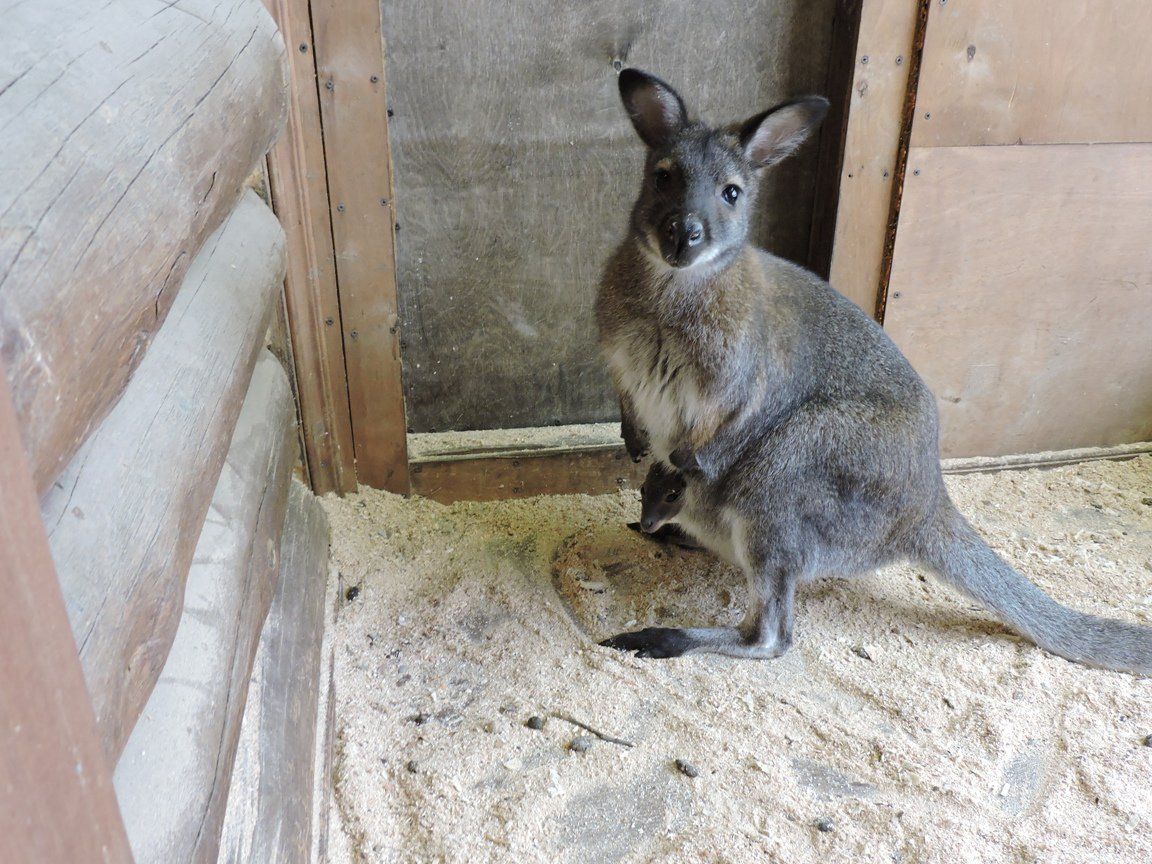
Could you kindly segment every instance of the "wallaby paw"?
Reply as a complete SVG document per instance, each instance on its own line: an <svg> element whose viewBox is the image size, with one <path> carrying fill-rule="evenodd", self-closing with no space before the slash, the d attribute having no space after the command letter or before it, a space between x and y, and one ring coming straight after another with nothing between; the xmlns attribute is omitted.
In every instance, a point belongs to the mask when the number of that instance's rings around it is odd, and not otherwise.
<svg viewBox="0 0 1152 864"><path fill-rule="evenodd" d="M706 548L698 543L686 532L674 525L666 525L662 526L654 532L645 532L639 521L626 523L626 527L635 532L647 540L665 546L672 546L687 551L702 551Z"/></svg>
<svg viewBox="0 0 1152 864"><path fill-rule="evenodd" d="M634 652L637 657L643 658L662 659L678 657L697 646L696 642L684 630L673 628L651 627L642 630L618 634L599 643L600 645L618 650Z"/></svg>

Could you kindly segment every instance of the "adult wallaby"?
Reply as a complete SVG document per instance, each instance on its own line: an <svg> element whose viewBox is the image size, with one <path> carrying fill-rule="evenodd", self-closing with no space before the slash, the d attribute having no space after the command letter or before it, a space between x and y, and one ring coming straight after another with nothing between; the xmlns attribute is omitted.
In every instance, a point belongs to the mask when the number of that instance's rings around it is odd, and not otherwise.
<svg viewBox="0 0 1152 864"><path fill-rule="evenodd" d="M762 171L793 152L823 119L828 102L816 96L788 102L734 125L715 128L690 120L680 97L666 82L629 68L618 77L622 100L634 127L648 149L643 179L626 237L607 264L595 307L601 343L621 401L623 438L634 459L647 453L689 473L677 522L712 551L744 570L750 586L749 610L740 628L650 628L609 638L603 644L649 657L671 657L697 651L760 658L780 656L792 643L794 591L799 581L823 575L850 576L903 558L919 562L990 609L1020 633L1052 653L1083 663L1142 674L1152 673L1152 630L1074 611L1057 603L1001 560L954 507L941 480L935 398L877 323L815 275L753 247L748 238Z"/></svg>

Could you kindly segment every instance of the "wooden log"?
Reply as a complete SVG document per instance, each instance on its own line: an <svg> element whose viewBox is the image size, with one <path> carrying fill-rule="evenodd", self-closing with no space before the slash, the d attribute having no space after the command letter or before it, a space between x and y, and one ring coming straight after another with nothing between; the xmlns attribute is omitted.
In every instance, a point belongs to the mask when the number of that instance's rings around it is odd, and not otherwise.
<svg viewBox="0 0 1152 864"><path fill-rule="evenodd" d="M287 379L278 362L267 352L258 361L187 582L184 613L161 677L125 748L113 778L137 864L215 861L256 644L275 589L291 468L295 412Z"/></svg>
<svg viewBox="0 0 1152 864"><path fill-rule="evenodd" d="M320 692L329 537L326 517L317 499L299 482L293 482L281 546L280 582L262 633L248 693L221 844L220 860L242 864L255 861L307 864L311 859L313 836L313 787L318 711L321 706Z"/></svg>
<svg viewBox="0 0 1152 864"><path fill-rule="evenodd" d="M4 642L0 674L0 861L57 864L94 860L112 864L129 864L131 857L74 646L37 505L37 495L24 454L5 376L0 368L0 561L0 629Z"/></svg>
<svg viewBox="0 0 1152 864"><path fill-rule="evenodd" d="M113 0L0 0L6 47L0 58L0 351L5 363L38 489L43 492L117 400L164 319L197 249L233 208L244 181L275 139L285 117L286 89L282 41L259 0L183 0L178 4Z"/></svg>
<svg viewBox="0 0 1152 864"><path fill-rule="evenodd" d="M161 670L179 620L185 578L269 320L273 298L283 276L283 234L272 212L250 191L225 223L206 243L190 269L171 313L118 405L85 444L43 500L42 511L106 752L114 763Z"/></svg>

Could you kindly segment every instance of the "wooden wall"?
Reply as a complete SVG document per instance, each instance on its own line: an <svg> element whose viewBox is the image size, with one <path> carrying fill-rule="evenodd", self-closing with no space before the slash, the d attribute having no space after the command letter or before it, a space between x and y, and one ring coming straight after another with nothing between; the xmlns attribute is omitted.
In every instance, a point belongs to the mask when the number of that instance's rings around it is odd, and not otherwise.
<svg viewBox="0 0 1152 864"><path fill-rule="evenodd" d="M9 49L0 58L0 435L0 579L6 595L0 630L13 644L0 668L0 860L54 863L94 860L152 862L216 861L249 675L276 584L290 479L297 461L296 412L288 375L264 345L285 273L285 233L265 203L243 186L283 128L289 98L283 40L260 0L183 0L178 4L124 0L0 2ZM320 577L328 546L322 524L299 536L312 577ZM280 727L313 756L316 718L291 716ZM309 823L312 776L297 771L295 824ZM301 629L300 655L318 655L319 633ZM307 680L265 698L299 698ZM313 680L311 699L320 703L320 681Z"/></svg>
<svg viewBox="0 0 1152 864"><path fill-rule="evenodd" d="M1042 4L958 0L930 4L884 320L885 326L938 396L944 456L992 455L1120 444L1152 438L1152 258L1148 253L1152 221L1152 113L1144 96L1152 68L1147 42L1152 29L1152 4L1139 0L1055 0Z"/></svg>
<svg viewBox="0 0 1152 864"><path fill-rule="evenodd" d="M616 409L596 347L591 307L600 268L622 233L639 178L642 150L618 103L615 63L650 69L680 88L690 107L717 121L741 118L791 95L825 91L834 0L719 0L703 8L670 0L564 2L496 0L462 3L439 0L383 0L390 138L395 167L398 282L402 312L404 376L409 426L419 431L547 425L612 419ZM770 175L759 242L801 262L807 257L818 148L811 146Z"/></svg>

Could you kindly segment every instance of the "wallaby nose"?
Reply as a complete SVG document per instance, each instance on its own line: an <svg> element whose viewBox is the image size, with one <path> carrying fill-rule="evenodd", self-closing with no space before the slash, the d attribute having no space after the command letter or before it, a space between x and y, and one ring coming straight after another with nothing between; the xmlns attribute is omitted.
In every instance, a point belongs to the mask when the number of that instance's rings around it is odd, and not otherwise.
<svg viewBox="0 0 1152 864"><path fill-rule="evenodd" d="M685 216L672 216L665 222L665 233L668 240L678 249L693 247L698 245L704 240L704 230L702 222L695 215L689 214Z"/></svg>
<svg viewBox="0 0 1152 864"><path fill-rule="evenodd" d="M640 523L641 530L645 533L652 533L656 526L656 519L651 516L642 516Z"/></svg>

